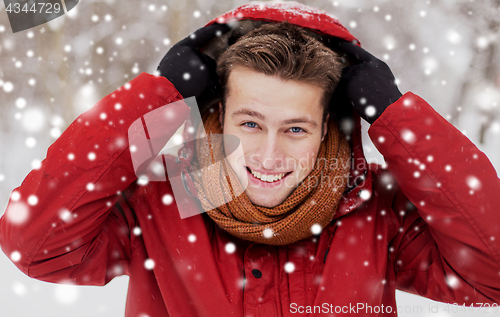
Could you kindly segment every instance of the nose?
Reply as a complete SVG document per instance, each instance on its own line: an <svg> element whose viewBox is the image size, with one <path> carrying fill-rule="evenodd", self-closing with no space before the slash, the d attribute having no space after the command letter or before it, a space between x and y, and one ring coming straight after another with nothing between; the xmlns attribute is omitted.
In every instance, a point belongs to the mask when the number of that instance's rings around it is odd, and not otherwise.
<svg viewBox="0 0 500 317"><path fill-rule="evenodd" d="M282 147L283 145L275 134L268 133L263 139L261 144L258 145L259 149L256 153L259 155L258 160L261 164L263 169L271 170L278 169L282 168L284 161L284 152Z"/></svg>

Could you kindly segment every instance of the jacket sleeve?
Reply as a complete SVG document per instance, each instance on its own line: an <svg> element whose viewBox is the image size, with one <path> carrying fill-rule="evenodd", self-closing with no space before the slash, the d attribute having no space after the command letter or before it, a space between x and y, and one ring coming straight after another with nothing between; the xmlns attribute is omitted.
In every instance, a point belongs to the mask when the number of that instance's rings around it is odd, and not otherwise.
<svg viewBox="0 0 500 317"><path fill-rule="evenodd" d="M18 268L31 277L50 282L66 282L89 285L105 285L115 276L126 274L131 254L131 240L134 236L131 232L135 224L135 217L121 193L137 180L134 169L129 148L129 126L139 118L144 122L144 115L164 105L172 115L162 131L169 139L189 115L189 107L182 101L170 104L183 98L166 78L142 73L134 79L102 99L97 104L77 118L49 148L40 168L32 170L19 187L12 192L6 212L0 220L0 246Z"/></svg>
<svg viewBox="0 0 500 317"><path fill-rule="evenodd" d="M399 185L394 197L392 209L400 216L400 227L390 249L393 258L397 288L438 301L461 304L489 303L500 302L500 181L494 168L486 156L464 135L441 116L421 98L411 93L407 93L393 104L373 123L368 132L370 137L386 161L388 169Z"/></svg>

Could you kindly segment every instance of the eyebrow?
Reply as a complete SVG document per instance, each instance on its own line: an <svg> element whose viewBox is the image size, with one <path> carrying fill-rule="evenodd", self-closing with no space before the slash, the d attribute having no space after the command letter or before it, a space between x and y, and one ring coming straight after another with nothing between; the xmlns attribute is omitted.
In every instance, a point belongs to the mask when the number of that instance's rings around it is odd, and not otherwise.
<svg viewBox="0 0 500 317"><path fill-rule="evenodd" d="M256 111L250 109L244 108L239 110L232 113L231 117L235 118L234 117L242 115L246 115L258 118L259 119L264 121L266 117L262 114ZM315 127L319 125L315 121L310 119L306 117L299 117L297 118L285 119L280 121L281 124L285 124L302 123L307 123Z"/></svg>
<svg viewBox="0 0 500 317"><path fill-rule="evenodd" d="M231 117L235 117L241 115L246 115L259 118L259 119L264 120L266 120L265 119L264 115L256 111L245 108L244 108L242 109L241 109L232 113Z"/></svg>
<svg viewBox="0 0 500 317"><path fill-rule="evenodd" d="M302 123L307 123L315 127L319 124L315 123L317 122L306 117L300 117L298 118L294 118L280 121L282 122L280 123L287 125L285 124Z"/></svg>

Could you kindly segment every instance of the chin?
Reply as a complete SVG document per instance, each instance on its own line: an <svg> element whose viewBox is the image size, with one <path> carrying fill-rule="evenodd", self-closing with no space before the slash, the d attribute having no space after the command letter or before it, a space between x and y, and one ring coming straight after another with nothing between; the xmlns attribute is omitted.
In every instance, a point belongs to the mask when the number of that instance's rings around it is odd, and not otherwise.
<svg viewBox="0 0 500 317"><path fill-rule="evenodd" d="M247 191L247 195L249 199L252 204L268 208L272 208L277 206L284 202L288 196L289 195L259 195L251 194L253 193Z"/></svg>

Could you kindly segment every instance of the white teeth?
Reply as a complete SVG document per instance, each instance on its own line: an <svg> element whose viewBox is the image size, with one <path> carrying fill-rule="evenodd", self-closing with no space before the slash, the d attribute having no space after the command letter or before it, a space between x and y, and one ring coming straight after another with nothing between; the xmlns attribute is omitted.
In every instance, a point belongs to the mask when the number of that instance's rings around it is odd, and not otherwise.
<svg viewBox="0 0 500 317"><path fill-rule="evenodd" d="M259 179L263 181L269 182L273 182L281 179L285 174L286 173L283 173L272 175L261 174L261 173L251 170L252 175Z"/></svg>

